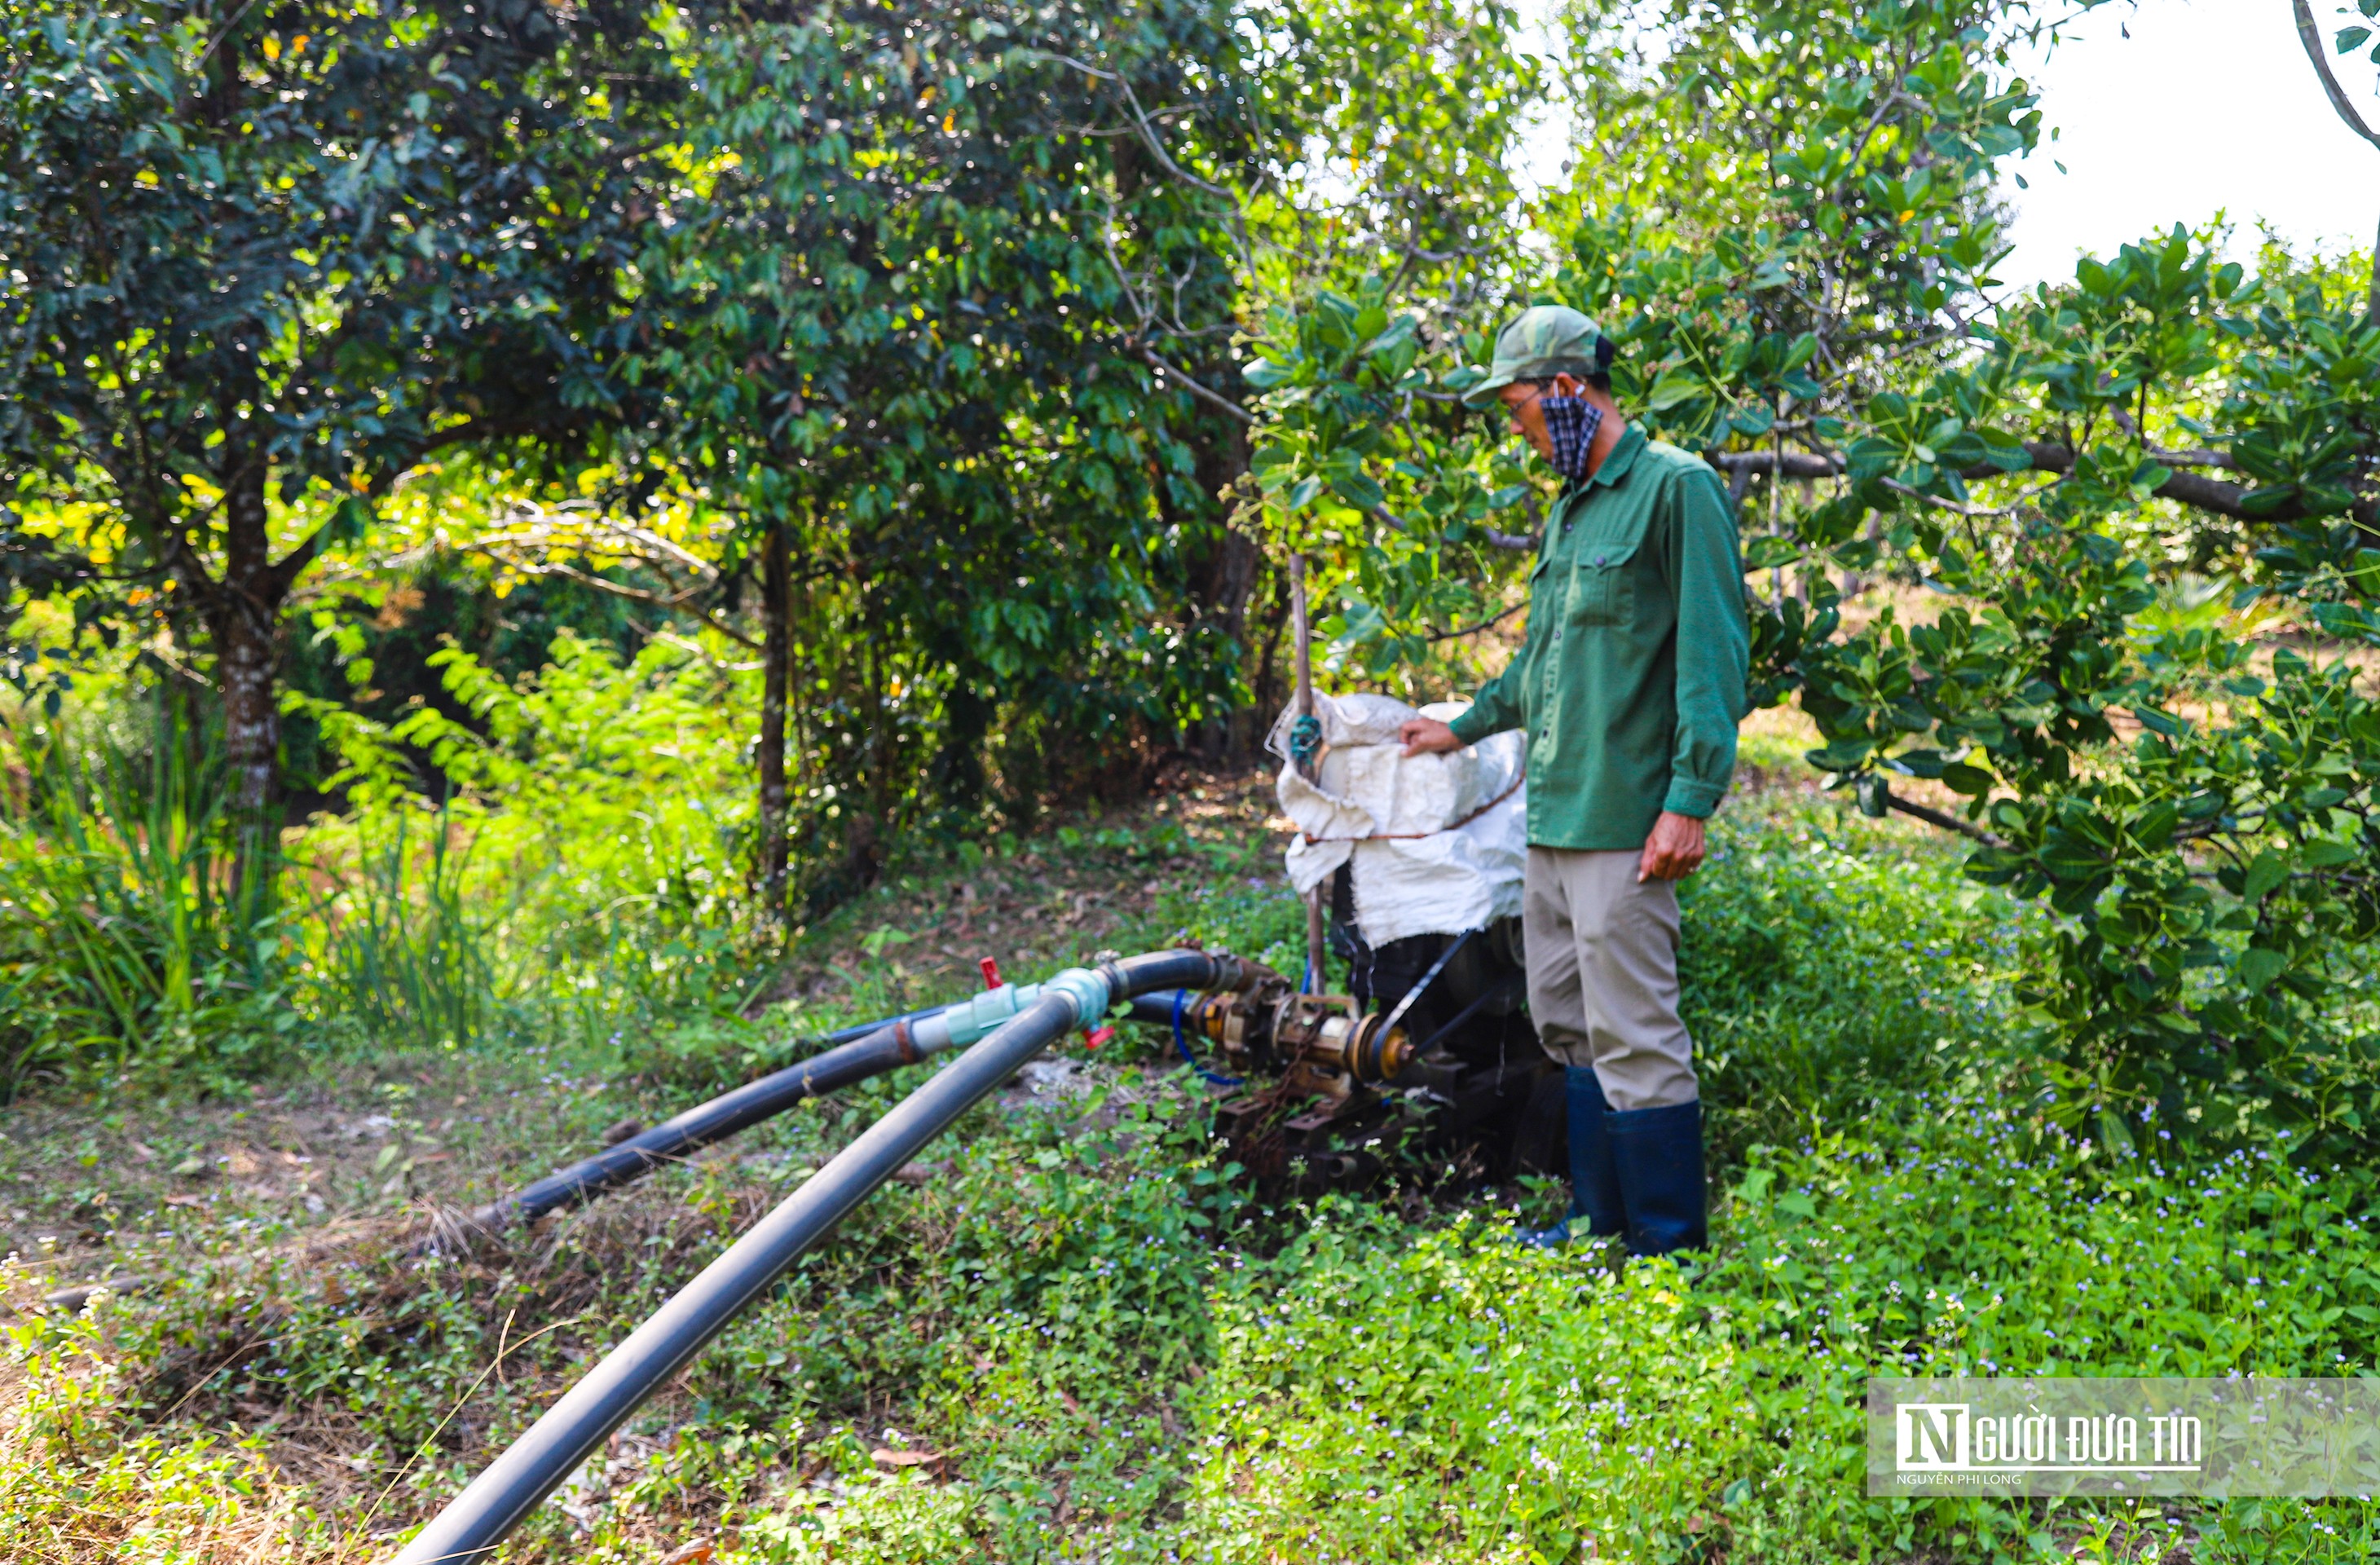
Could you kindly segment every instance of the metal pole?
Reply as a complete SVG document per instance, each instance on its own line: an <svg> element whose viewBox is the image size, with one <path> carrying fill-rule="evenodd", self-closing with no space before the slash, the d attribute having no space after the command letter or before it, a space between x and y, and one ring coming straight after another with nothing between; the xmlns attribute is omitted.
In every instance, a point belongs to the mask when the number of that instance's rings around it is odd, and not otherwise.
<svg viewBox="0 0 2380 1565"><path fill-rule="evenodd" d="M1301 720L1314 716L1311 639L1305 581L1305 558L1302 552L1292 552L1289 563L1291 606L1295 651L1295 684L1294 710ZM1307 963L1304 989L1305 992L1321 992L1328 988L1325 977L1327 955L1323 905L1324 885L1318 885L1305 894ZM1313 782L1314 772L1310 761L1302 759L1296 763L1301 775Z"/></svg>

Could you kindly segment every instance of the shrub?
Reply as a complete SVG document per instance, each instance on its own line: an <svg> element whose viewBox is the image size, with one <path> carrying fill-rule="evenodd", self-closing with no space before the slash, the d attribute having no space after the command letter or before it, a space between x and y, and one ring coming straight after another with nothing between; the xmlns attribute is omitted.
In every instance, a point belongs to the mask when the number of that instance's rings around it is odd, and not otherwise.
<svg viewBox="0 0 2380 1565"><path fill-rule="evenodd" d="M32 1073L85 1074L127 1069L197 1070L204 1081L257 1070L282 1056L297 1022L285 1001L291 981L270 852L243 851L225 808L227 791L221 758L163 702L144 755L103 734L78 743L55 727L20 748L26 781L0 802L0 1096L10 1094Z"/></svg>

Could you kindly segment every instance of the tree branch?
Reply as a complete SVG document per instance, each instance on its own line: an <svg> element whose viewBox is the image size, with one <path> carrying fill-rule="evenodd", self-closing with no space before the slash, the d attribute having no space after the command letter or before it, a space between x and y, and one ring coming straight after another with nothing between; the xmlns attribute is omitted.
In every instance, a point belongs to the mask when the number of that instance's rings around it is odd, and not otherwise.
<svg viewBox="0 0 2380 1565"><path fill-rule="evenodd" d="M2318 27L2312 15L2307 0L2292 0L2296 29L2304 50L2321 79L2332 107L2353 132L2380 149L2380 131L2366 124L2337 79L2325 54Z"/></svg>
<svg viewBox="0 0 2380 1565"><path fill-rule="evenodd" d="M761 650L759 643L695 601L721 577L718 566L654 530L610 518L584 502L566 502L552 511L519 502L507 508L506 528L450 543L446 546L483 557L527 576L559 576L611 595L694 615L728 638L749 649ZM629 562L654 573L667 584L667 591L657 591L614 581L567 563L570 555L592 562L609 557ZM682 571L696 579L682 586L674 574Z"/></svg>
<svg viewBox="0 0 2380 1565"><path fill-rule="evenodd" d="M1525 599L1508 607L1495 615L1471 625L1431 635L1425 638L1431 643L1465 637L1492 627L1530 606Z"/></svg>
<svg viewBox="0 0 2380 1565"><path fill-rule="evenodd" d="M1973 520L2015 515L2028 498L2055 487L2055 483L2046 485L2006 505L1995 507L1979 506L1929 494L1896 479L1887 479L1882 480L1889 490L1931 507Z"/></svg>
<svg viewBox="0 0 2380 1565"><path fill-rule="evenodd" d="M1475 529L1490 547L1512 552L1533 552L1539 546L1536 536L1508 534L1490 528L1482 527ZM1382 504L1372 508L1371 516L1400 531L1410 534L1412 530L1402 519Z"/></svg>
<svg viewBox="0 0 2380 1565"><path fill-rule="evenodd" d="M558 561L527 561L507 556L468 540L453 546L460 552L479 553L525 576L561 577L613 596L692 615L731 640L754 652L764 650L760 642L734 627L715 613L692 602L690 594L663 594L619 583Z"/></svg>
<svg viewBox="0 0 2380 1565"><path fill-rule="evenodd" d="M1844 469L1834 458L1810 453L1762 451L1706 453L1705 460L1734 479L1778 471L1789 479L1815 479L1837 476Z"/></svg>
<svg viewBox="0 0 2380 1565"><path fill-rule="evenodd" d="M1104 70L1073 57L1046 51L1025 51L1033 57L1070 67L1095 79L1116 85L1123 92L1137 136L1161 167L1174 177L1200 190L1236 204L1239 197L1229 189L1184 171L1169 154L1139 103L1129 80L1120 72Z"/></svg>
<svg viewBox="0 0 2380 1565"><path fill-rule="evenodd" d="M1162 373L1177 379L1194 394L1245 424L1254 425L1255 417L1237 405L1172 365L1152 349L1144 346L1141 350L1143 359Z"/></svg>
<svg viewBox="0 0 2380 1565"><path fill-rule="evenodd" d="M2254 524L2307 519L2308 512L2295 500L2273 507L2252 510L2245 503L2249 487L2188 471L2176 470L2153 493L2196 509ZM1836 477L1846 470L1836 458L1813 454L1788 452L1779 455L1770 452L1706 453L1706 461L1731 476L1779 470L1791 479ZM1960 477L1971 480L2012 477L2028 470L2057 474L2072 471L2075 460L2071 447L2057 442L2024 442L2030 468L2008 471L1985 463L1961 470ZM2231 465L2223 454L2208 451L2167 452L2152 447L2146 453L2164 467ZM2350 515L2366 525L2380 523L2380 501L2363 500L2352 506Z"/></svg>
<svg viewBox="0 0 2380 1565"><path fill-rule="evenodd" d="M1981 827L1961 818L1894 795L1888 786L1880 791L1888 807L1938 828L1949 831L1988 846L2006 847L2005 841Z"/></svg>
<svg viewBox="0 0 2380 1565"><path fill-rule="evenodd" d="M2333 109L2355 134L2380 149L2380 131L2368 125L2346 94L2323 50L2321 38L2307 0L2293 0L2293 15L2297 32L2310 60L2320 78ZM2367 319L2380 324L2380 237L2376 237L2368 297Z"/></svg>

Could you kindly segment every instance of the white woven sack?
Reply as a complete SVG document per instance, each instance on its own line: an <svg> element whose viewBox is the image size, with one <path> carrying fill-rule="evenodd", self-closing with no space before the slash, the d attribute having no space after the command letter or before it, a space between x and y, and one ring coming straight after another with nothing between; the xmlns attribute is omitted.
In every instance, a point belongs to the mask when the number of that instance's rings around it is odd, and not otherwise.
<svg viewBox="0 0 2380 1565"><path fill-rule="evenodd" d="M1352 862L1356 923L1366 940L1376 946L1420 933L1459 933L1518 913L1527 846L1523 737L1517 731L1500 734L1452 754L1403 757L1397 731L1415 715L1450 720L1467 709L1467 703L1439 703L1419 710L1378 695L1315 696L1324 747L1310 782L1288 760L1293 710L1281 714L1267 745L1283 761L1276 787L1282 811L1302 832L1284 856L1289 880L1301 895Z"/></svg>

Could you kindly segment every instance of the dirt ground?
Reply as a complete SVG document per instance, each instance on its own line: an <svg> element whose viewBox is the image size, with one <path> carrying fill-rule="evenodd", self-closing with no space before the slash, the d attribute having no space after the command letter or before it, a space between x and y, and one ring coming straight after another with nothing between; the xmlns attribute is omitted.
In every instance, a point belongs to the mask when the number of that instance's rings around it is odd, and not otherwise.
<svg viewBox="0 0 2380 1565"><path fill-rule="evenodd" d="M0 1109L0 1254L17 1256L16 1293L45 1291L127 1273L122 1251L197 1244L210 1250L245 1228L304 1234L421 1223L442 1209L472 1207L597 1150L623 1120L654 1122L702 1097L635 1068L636 1040L625 1040L620 1061L572 1060L543 1047L319 1062L238 1097L188 1098L122 1094L101 1099L34 1095ZM781 1043L860 1019L853 1004L872 1000L890 1011L961 998L982 985L977 963L989 955L1014 975L1165 937L1163 911L1186 884L1218 874L1277 871L1289 823L1275 813L1269 779L1181 774L1145 807L1068 821L1062 829L1084 836L1178 822L1190 854L1131 864L1045 843L1045 851L966 870L946 864L896 867L882 886L804 935L754 1011ZM868 952L869 938L890 928L902 938Z"/></svg>

